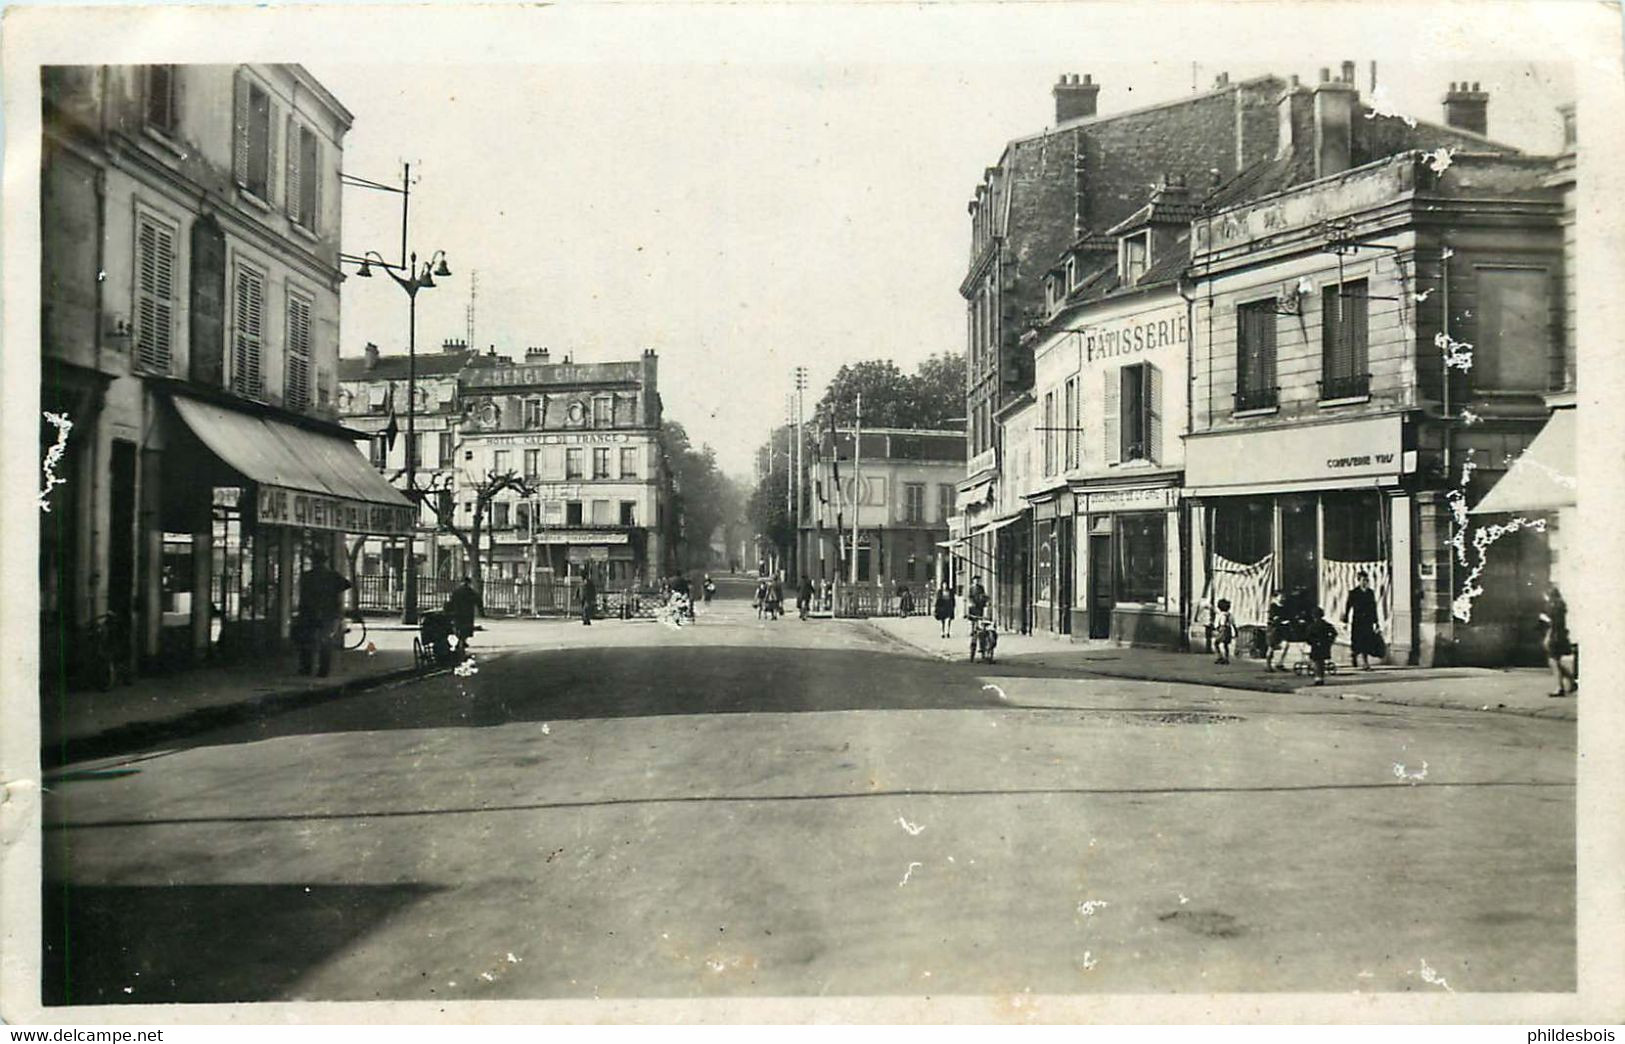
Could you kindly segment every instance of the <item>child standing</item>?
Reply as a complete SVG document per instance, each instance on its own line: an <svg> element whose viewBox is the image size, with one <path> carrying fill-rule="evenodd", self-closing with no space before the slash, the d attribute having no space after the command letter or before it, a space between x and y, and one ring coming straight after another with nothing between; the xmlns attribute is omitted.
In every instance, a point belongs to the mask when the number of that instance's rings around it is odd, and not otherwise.
<svg viewBox="0 0 1625 1044"><path fill-rule="evenodd" d="M1220 598L1217 603L1217 613L1211 630L1214 636L1218 653L1215 663L1224 664L1230 663L1231 644L1236 635L1236 629L1229 599Z"/></svg>
<svg viewBox="0 0 1625 1044"><path fill-rule="evenodd" d="M1216 622L1214 606L1205 594L1197 604L1195 615L1196 622L1203 627L1204 635L1204 651L1211 654L1214 650L1214 642L1216 631Z"/></svg>
<svg viewBox="0 0 1625 1044"><path fill-rule="evenodd" d="M1338 635L1337 629L1326 620L1323 608L1317 606L1313 611L1313 621L1309 626L1306 636L1310 658L1313 662L1316 679L1314 685L1323 685L1327 662L1330 660L1332 647Z"/></svg>

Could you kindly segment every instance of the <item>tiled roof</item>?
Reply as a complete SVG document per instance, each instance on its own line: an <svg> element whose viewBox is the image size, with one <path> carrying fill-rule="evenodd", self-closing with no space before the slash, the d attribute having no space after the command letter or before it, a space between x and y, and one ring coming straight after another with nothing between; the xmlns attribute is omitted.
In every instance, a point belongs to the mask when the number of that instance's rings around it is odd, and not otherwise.
<svg viewBox="0 0 1625 1044"><path fill-rule="evenodd" d="M465 368L480 368L499 365L508 361L505 357L484 355L477 350L417 352L415 370L418 377L454 376ZM375 364L369 368L366 356L347 356L339 358L338 377L340 381L391 380L407 379L409 356L402 354L380 354Z"/></svg>

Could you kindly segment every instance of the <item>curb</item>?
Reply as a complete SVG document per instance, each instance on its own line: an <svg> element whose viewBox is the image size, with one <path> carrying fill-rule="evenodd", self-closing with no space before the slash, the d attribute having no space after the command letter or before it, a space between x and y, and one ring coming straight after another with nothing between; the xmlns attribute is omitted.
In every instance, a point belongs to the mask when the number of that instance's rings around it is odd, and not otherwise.
<svg viewBox="0 0 1625 1044"><path fill-rule="evenodd" d="M401 680L430 678L452 671L450 666L421 672L413 665L317 688L270 693L240 701L192 710L169 718L129 723L80 737L65 739L54 745L41 745L41 770L49 770L78 762L132 752L162 742L179 739L357 694Z"/></svg>
<svg viewBox="0 0 1625 1044"><path fill-rule="evenodd" d="M1407 699L1349 691L1339 691L1339 687L1293 686L1271 686L1260 683L1262 678L1249 684L1246 678L1197 679L1140 672L1133 673L1097 667L1050 663L1027 660L1028 665L1054 670L1071 672L1078 676L1179 684L1201 685L1226 690L1315 697L1398 706L1483 713L1497 713L1549 721L1577 721L1577 714L1565 714L1560 712L1575 704L1537 708L1510 707L1503 705L1476 705L1433 698ZM863 622L880 635L919 655L931 656L944 662L958 662L958 657L938 655L934 650L919 645L887 629L866 617Z"/></svg>

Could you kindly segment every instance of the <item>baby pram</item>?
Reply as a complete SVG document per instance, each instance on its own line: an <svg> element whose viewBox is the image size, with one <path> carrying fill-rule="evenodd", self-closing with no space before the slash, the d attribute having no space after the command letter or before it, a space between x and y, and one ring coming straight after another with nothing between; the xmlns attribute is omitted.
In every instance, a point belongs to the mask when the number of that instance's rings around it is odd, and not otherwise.
<svg viewBox="0 0 1625 1044"><path fill-rule="evenodd" d="M451 641L453 629L451 615L443 611L424 611L420 617L419 635L414 638L413 646L415 666L420 669L436 666L448 666L454 664L458 658Z"/></svg>

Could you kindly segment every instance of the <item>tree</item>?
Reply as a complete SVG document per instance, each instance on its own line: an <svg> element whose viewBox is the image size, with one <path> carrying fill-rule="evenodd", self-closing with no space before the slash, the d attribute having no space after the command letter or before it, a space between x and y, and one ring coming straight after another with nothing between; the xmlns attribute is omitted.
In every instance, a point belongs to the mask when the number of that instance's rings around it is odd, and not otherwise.
<svg viewBox="0 0 1625 1044"><path fill-rule="evenodd" d="M467 486L474 494L471 517L467 527L457 523L457 504L451 472L444 473L438 480L420 489L419 496L435 516L438 532L450 532L463 547L476 591L483 592L483 567L481 539L485 518L493 501L503 492L514 491L525 497L533 496L537 490L512 469L502 472L488 471L484 477Z"/></svg>
<svg viewBox="0 0 1625 1044"><path fill-rule="evenodd" d="M786 458L781 451L776 454L769 470L752 491L745 506L745 515L758 538L780 549L782 553L795 544L795 526L787 504L789 469ZM763 449L772 453L771 445Z"/></svg>
<svg viewBox="0 0 1625 1044"><path fill-rule="evenodd" d="M717 466L715 451L708 444L695 449L684 427L677 421L668 420L662 423L661 443L674 488L671 500L671 511L674 522L675 559L681 569L708 569L712 563L711 538L728 517L730 503L737 503L737 492Z"/></svg>
<svg viewBox="0 0 1625 1044"><path fill-rule="evenodd" d="M869 360L842 366L813 410L814 430L852 426L856 416L856 398L861 392L864 427L941 428L964 415L964 357L951 352L925 359L914 374L905 374L890 360Z"/></svg>

